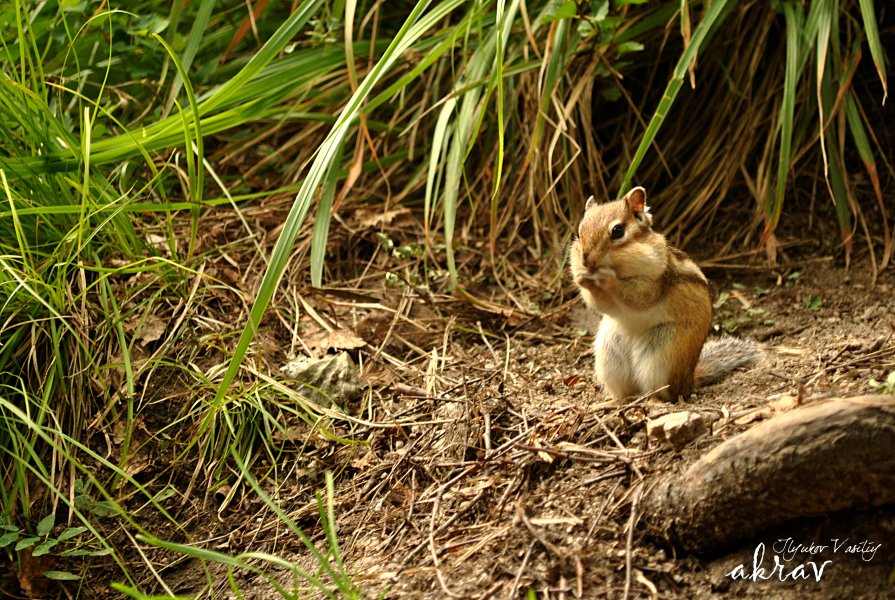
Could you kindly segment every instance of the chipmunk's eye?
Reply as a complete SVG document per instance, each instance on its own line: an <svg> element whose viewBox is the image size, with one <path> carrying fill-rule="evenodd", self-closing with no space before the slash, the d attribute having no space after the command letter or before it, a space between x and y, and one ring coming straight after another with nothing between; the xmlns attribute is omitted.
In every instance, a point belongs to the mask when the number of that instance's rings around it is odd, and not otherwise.
<svg viewBox="0 0 895 600"><path fill-rule="evenodd" d="M610 235L611 239L615 240L619 239L623 237L625 233L625 229L623 224L619 223L614 225L611 231Z"/></svg>

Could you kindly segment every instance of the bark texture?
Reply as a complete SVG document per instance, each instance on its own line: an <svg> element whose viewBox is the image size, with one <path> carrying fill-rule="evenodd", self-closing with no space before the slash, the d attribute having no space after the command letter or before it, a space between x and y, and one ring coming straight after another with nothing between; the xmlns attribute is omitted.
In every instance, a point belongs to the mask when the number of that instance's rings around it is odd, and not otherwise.
<svg viewBox="0 0 895 600"><path fill-rule="evenodd" d="M895 396L874 395L842 399L834 399L796 409L765 422L721 444L682 472L667 474L647 484L640 503L641 521L648 533L682 550L699 554L709 553L754 536L762 530L802 517L815 517L850 508L873 507L895 502Z"/></svg>

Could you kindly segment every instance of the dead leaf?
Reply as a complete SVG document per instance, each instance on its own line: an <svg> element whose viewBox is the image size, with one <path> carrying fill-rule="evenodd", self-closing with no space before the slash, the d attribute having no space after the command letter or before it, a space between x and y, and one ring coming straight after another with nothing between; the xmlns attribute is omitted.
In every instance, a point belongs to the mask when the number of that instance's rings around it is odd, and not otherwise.
<svg viewBox="0 0 895 600"><path fill-rule="evenodd" d="M571 387L577 385L581 380L581 376L577 374L573 374L575 375L568 376L563 379L563 382L566 386Z"/></svg>
<svg viewBox="0 0 895 600"><path fill-rule="evenodd" d="M350 464L354 468L358 470L364 470L376 461L376 457L375 453L372 448L368 446L365 454L361 457L357 459L352 460Z"/></svg>
<svg viewBox="0 0 895 600"><path fill-rule="evenodd" d="M19 584L22 592L27 598L46 598L48 585L50 580L42 574L45 572L52 569L55 563L55 559L52 555L48 554L37 557L32 557L32 548L24 548L20 554L20 566L18 573Z"/></svg>
<svg viewBox="0 0 895 600"><path fill-rule="evenodd" d="M141 346L145 346L160 339L165 333L167 326L167 321L155 315L147 315L142 321L138 319L129 323L129 328L135 331L135 336Z"/></svg>
<svg viewBox="0 0 895 600"><path fill-rule="evenodd" d="M330 406L334 404L341 406L361 393L363 388L359 381L356 366L347 352L342 351L336 354L318 358L299 356L285 363L280 369L286 376L297 381L300 385L298 391L308 399L322 406Z"/></svg>
<svg viewBox="0 0 895 600"><path fill-rule="evenodd" d="M301 339L313 355L319 357L324 355L331 349L339 351L361 348L366 345L366 341L353 332L345 329L339 329L328 331L315 322L308 322L305 327Z"/></svg>
<svg viewBox="0 0 895 600"><path fill-rule="evenodd" d="M775 412L785 412L798 407L799 403L798 399L790 395L785 395L780 398L770 403L770 405Z"/></svg>
<svg viewBox="0 0 895 600"><path fill-rule="evenodd" d="M652 419L648 419L646 427L648 439L658 445L666 445L680 450L702 436L708 434L708 425L705 418L700 414L693 411L678 411Z"/></svg>
<svg viewBox="0 0 895 600"><path fill-rule="evenodd" d="M381 225L388 225L392 223L396 217L410 214L410 209L406 207L402 207L384 212L374 211L358 211L357 219L360 227L368 229L377 227Z"/></svg>
<svg viewBox="0 0 895 600"><path fill-rule="evenodd" d="M134 476L143 471L153 463L148 452L142 451L128 458L128 460L124 470L127 475Z"/></svg>
<svg viewBox="0 0 895 600"><path fill-rule="evenodd" d="M352 332L345 330L338 330L330 332L326 339L327 348L338 350L347 350L361 348L367 345L365 341Z"/></svg>
<svg viewBox="0 0 895 600"><path fill-rule="evenodd" d="M171 249L168 243L168 238L165 236L153 233L146 234L146 241L157 251L164 256L169 257L171 256Z"/></svg>
<svg viewBox="0 0 895 600"><path fill-rule="evenodd" d="M215 489L214 495L218 502L223 502L229 495L232 489L232 486L228 484L223 484Z"/></svg>

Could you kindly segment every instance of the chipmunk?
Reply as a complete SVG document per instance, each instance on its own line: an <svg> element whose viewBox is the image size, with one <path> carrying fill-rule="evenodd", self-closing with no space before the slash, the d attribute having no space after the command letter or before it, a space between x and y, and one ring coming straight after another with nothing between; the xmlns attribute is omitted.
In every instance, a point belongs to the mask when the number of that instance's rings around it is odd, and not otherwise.
<svg viewBox="0 0 895 600"><path fill-rule="evenodd" d="M687 398L695 386L716 381L736 368L756 363L762 354L756 342L727 337L706 342L712 320L712 293L708 281L697 265L683 252L670 246L664 236L654 231L644 188L636 187L619 200L598 204L590 198L569 255L571 272L587 306L603 315L594 343L596 377L614 399L654 392L666 401Z"/></svg>

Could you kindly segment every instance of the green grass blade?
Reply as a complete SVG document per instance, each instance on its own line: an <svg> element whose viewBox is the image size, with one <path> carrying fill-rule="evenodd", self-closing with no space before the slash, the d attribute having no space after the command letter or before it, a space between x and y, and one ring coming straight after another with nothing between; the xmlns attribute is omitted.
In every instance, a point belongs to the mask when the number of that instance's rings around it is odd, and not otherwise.
<svg viewBox="0 0 895 600"><path fill-rule="evenodd" d="M173 49L159 34L152 34L156 41L163 46L177 69L179 80L187 96L192 117L191 121L184 119L184 134L186 141L184 150L189 172L190 193L192 204L191 211L192 221L187 256L192 258L198 235L199 218L204 188L204 139L198 105L189 77L187 66L180 61ZM190 135L191 128L194 133L192 139ZM195 157L194 155L193 142L195 146ZM175 101L177 96L171 96Z"/></svg>
<svg viewBox="0 0 895 600"><path fill-rule="evenodd" d="M497 210L504 163L504 84L503 80L504 58L506 43L506 28L504 24L505 0L497 0L495 13L496 37L496 44L494 76L496 81L497 129L498 139L493 191L491 195L489 216L490 222L489 246L493 256L496 243L497 229Z"/></svg>
<svg viewBox="0 0 895 600"><path fill-rule="evenodd" d="M474 13L467 13L440 43L431 49L423 59L394 83L370 100L367 106L368 111L389 101L409 84L416 80L427 69L447 54L454 46L463 33L465 26L473 17ZM421 22L421 26L426 19L436 22L433 25L445 17L458 7L463 2L445 2L433 8Z"/></svg>
<svg viewBox="0 0 895 600"><path fill-rule="evenodd" d="M831 158L829 172L829 181L831 193L833 198L839 224L842 241L846 251L846 261L848 262L853 234L852 229L852 218L845 181L846 176L839 152L839 145L835 130L831 129L827 133L828 137L827 141Z"/></svg>
<svg viewBox="0 0 895 600"><path fill-rule="evenodd" d="M446 255L450 279L452 287L457 286L458 278L453 248L453 240L456 223L456 215L462 174L465 155L464 151L465 147L462 134L460 130L465 123L468 127L474 115L467 111L462 111L464 104L461 104L461 109L454 135L449 143L445 179L444 195L442 207Z"/></svg>
<svg viewBox="0 0 895 600"><path fill-rule="evenodd" d="M875 66L883 88L883 96L882 103L885 103L887 96L887 80L885 62L885 56L882 47L876 19L876 12L873 0L859 0L860 9L864 25L864 30Z"/></svg>
<svg viewBox="0 0 895 600"><path fill-rule="evenodd" d="M671 107L678 93L686 75L711 30L722 23L728 11L735 4L735 0L718 0L710 5L703 19L693 32L691 40L675 67L672 78L667 85L665 91L630 164L624 177L621 188L622 192L626 191L630 186L634 176L649 147L653 142Z"/></svg>
<svg viewBox="0 0 895 600"><path fill-rule="evenodd" d="M499 38L496 30L488 34L469 57L462 76L454 86L454 94L460 94L462 89L462 98L459 102L459 110L454 114L455 105L452 98L443 106L436 128L434 150L430 157L429 172L427 183L433 182L437 176L432 169L439 171L444 168L444 189L442 208L446 256L451 285L456 287L458 278L453 247L453 240L456 224L456 217L465 161L477 137L477 133L485 113L481 99L483 94L482 85L470 85L471 82L492 82L486 91L486 96L496 83L492 77L488 77L489 72L493 73L495 60L503 60L496 54ZM435 198L431 195L432 187L427 185L427 209ZM446 135L447 122L452 118L450 135ZM446 151L446 164L442 167L440 156ZM515 9L511 9L503 18L511 17ZM446 144L443 150L438 143L442 138Z"/></svg>
<svg viewBox="0 0 895 600"><path fill-rule="evenodd" d="M453 132L451 125L451 119L458 103L456 97L451 97L444 104L440 112L435 126L429 158L429 162L424 199L424 221L427 238L430 230L431 220L433 214L434 204L439 195L440 179L443 173L443 168L441 159L447 150L449 142Z"/></svg>
<svg viewBox="0 0 895 600"><path fill-rule="evenodd" d="M312 237L310 259L311 279L313 287L320 287L322 283L323 266L326 255L326 248L331 217L330 211L332 207L339 178L339 167L344 147L340 147L336 158L333 162L330 170L325 179L324 188L317 207L315 225Z"/></svg>
<svg viewBox="0 0 895 600"><path fill-rule="evenodd" d="M786 52L783 94L780 110L780 124L778 166L774 198L768 207L768 217L765 235L772 234L777 225L782 209L790 162L792 146L795 99L798 82L798 72L800 61L800 50L799 45L802 33L800 25L802 24L795 3L787 2L783 5L786 25Z"/></svg>
<svg viewBox="0 0 895 600"><path fill-rule="evenodd" d="M854 96L853 90L849 90L845 99L846 114L849 131L873 186L883 225L884 239L883 253L880 262L879 269L883 270L889 265L893 252L893 243L885 201L873 151L857 105L857 101Z"/></svg>
<svg viewBox="0 0 895 600"><path fill-rule="evenodd" d="M340 589L344 593L350 593L354 586L344 575L343 571L336 572L315 545L299 527L295 521L275 502L268 495L260 486L247 467L237 454L231 451L231 455L249 484L270 509L278 516L283 524L298 537L309 551L321 568Z"/></svg>
<svg viewBox="0 0 895 600"><path fill-rule="evenodd" d="M297 33L319 10L323 4L323 0L303 0L296 11L281 25L271 37L240 71L214 92L207 100L203 101L200 111L203 115L213 112L232 101L232 97L241 90L269 64L270 64Z"/></svg>
<svg viewBox="0 0 895 600"><path fill-rule="evenodd" d="M852 215L847 187L847 175L842 157L842 149L837 127L828 127L823 133L828 151L829 161L828 175L826 179L828 190L835 207L837 218L840 228L840 233L846 257L846 264L848 264L852 246ZM829 68L822 82L822 92L821 99L827 111L831 111L836 101L836 94L834 90L834 80Z"/></svg>
<svg viewBox="0 0 895 600"><path fill-rule="evenodd" d="M616 44L633 40L647 34L652 31L664 28L678 13L681 7L677 2L664 2L657 10L634 22L629 26L626 24L620 27L612 38L611 43Z"/></svg>
<svg viewBox="0 0 895 600"><path fill-rule="evenodd" d="M825 75L832 23L836 9L835 3L831 0L818 0L812 7L823 7L818 12L816 39L816 92L818 105L821 151L824 164L825 176L828 171L828 161L825 142L824 130L826 126L826 121L824 111L824 104L822 100L822 85ZM809 14L809 24L806 26L810 29L811 18Z"/></svg>
<svg viewBox="0 0 895 600"><path fill-rule="evenodd" d="M79 202L81 210L78 218L76 251L79 255L83 247L83 239L87 232L85 231L89 226L89 222L84 218L90 203L90 184L91 180L90 171L91 164L90 157L91 135L93 121L91 120L89 107L84 107L83 111L81 145L81 152L83 159L83 180L81 186L80 202Z"/></svg>
<svg viewBox="0 0 895 600"><path fill-rule="evenodd" d="M335 518L334 478L331 470L325 470L325 505L318 494L318 502L321 512L321 520L324 525L325 533L330 552L337 565L339 574L345 577L345 572L344 565L340 550Z"/></svg>
<svg viewBox="0 0 895 600"><path fill-rule="evenodd" d="M875 165L875 158L865 129L856 104L853 90L849 90L846 95L845 100L845 106L848 125L857 150L862 161L866 165ZM874 185L878 185L878 180Z"/></svg>
<svg viewBox="0 0 895 600"><path fill-rule="evenodd" d="M201 0L199 8L189 34L188 34L183 56L178 67L178 74L172 83L164 113L170 112L172 106L187 78L188 74L204 36L208 29L210 18L217 0ZM170 52L170 48L166 42L156 34L153 34L158 37Z"/></svg>
<svg viewBox="0 0 895 600"><path fill-rule="evenodd" d="M266 112L279 113L283 110L275 106L281 97L287 96L294 87L308 85L323 73L337 68L343 61L342 53L309 51L298 51L270 65L297 32L320 9L323 0L305 0L238 73L198 103L198 110L203 119L202 128L205 135L218 132L269 116ZM91 163L95 166L117 162L154 151L160 151L180 144L183 138L181 117L165 118L133 132L126 130L123 134L92 142ZM80 157L74 155L73 149L79 147L67 129L60 129L55 136L67 142L63 148L53 143L49 151L32 156L0 157L0 164L4 164L8 170L8 176L23 178L45 173L72 171L82 167ZM37 97L30 90L17 88L18 92ZM54 117L47 121L54 127L59 124Z"/></svg>
<svg viewBox="0 0 895 600"><path fill-rule="evenodd" d="M530 148L533 152L538 146L546 125L548 113L554 92L565 74L565 69L567 62L567 48L570 31L570 19L562 18L557 21L553 32L550 53L544 58L547 61L543 83L540 93L540 105L534 133Z"/></svg>
<svg viewBox="0 0 895 600"><path fill-rule="evenodd" d="M355 63L353 32L356 9L356 0L347 0L345 5L344 26L345 55L346 59L346 67L352 92L356 90L357 86L357 71Z"/></svg>
<svg viewBox="0 0 895 600"><path fill-rule="evenodd" d="M0 185L4 191L9 208L9 213L12 221L15 241L19 251L21 258L29 264L33 263L30 250L26 241L26 237L18 213L15 200L4 170L0 168ZM81 210L79 205L78 210Z"/></svg>

